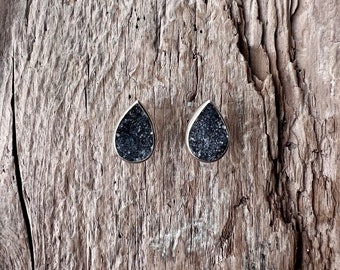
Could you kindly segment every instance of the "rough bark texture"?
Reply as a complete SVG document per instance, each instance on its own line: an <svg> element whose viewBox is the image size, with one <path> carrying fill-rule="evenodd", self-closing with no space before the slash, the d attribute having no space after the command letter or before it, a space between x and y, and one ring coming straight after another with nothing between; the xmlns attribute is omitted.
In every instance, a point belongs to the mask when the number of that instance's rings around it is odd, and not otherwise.
<svg viewBox="0 0 340 270"><path fill-rule="evenodd" d="M339 84L339 2L290 0L220 1L74 1L0 0L0 226L0 269L191 269L340 269L339 160L340 103ZM204 164L191 157L184 144L185 129L196 108L207 99L211 99L225 116L230 132L230 145L226 156L216 163ZM137 99L141 101L153 120L157 140L155 154L143 164L132 164L122 161L113 151L113 133L119 117Z"/></svg>

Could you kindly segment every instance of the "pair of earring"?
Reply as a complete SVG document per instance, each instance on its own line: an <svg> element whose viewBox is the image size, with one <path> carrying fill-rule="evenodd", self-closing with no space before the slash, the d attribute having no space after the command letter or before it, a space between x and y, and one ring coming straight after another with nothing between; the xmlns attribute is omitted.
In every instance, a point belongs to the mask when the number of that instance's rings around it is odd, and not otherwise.
<svg viewBox="0 0 340 270"><path fill-rule="evenodd" d="M209 99L199 107L189 123L186 134L186 144L190 153L199 160L203 162L213 162L218 160L226 153L228 146L228 131L227 126L220 113ZM117 126L114 137L114 146L118 155L126 161L136 163L145 161L151 156L154 150L155 140L154 128L151 120L146 111L138 100L127 111L120 120Z"/></svg>

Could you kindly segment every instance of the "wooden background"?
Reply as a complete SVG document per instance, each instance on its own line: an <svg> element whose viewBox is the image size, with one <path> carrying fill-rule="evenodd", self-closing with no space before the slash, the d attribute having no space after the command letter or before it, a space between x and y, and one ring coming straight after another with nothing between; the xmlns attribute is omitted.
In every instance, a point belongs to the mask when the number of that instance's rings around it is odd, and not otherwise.
<svg viewBox="0 0 340 270"><path fill-rule="evenodd" d="M340 225L339 204L340 198L339 163L340 99L339 88L339 2L335 0L173 1L43 0L0 0L0 256L0 269L324 269L340 269ZM187 123L198 106L207 99L212 99L226 119L230 132L230 145L226 156L216 163L204 164L191 157L185 146L184 140ZM156 128L157 142L154 155L143 164L128 164L114 154L113 133L119 117L137 98L149 112Z"/></svg>

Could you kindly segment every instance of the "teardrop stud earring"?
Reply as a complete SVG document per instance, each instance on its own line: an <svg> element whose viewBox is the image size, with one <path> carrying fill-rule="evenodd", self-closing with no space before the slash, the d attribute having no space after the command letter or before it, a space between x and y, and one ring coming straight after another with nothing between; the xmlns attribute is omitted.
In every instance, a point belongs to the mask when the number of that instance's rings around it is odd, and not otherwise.
<svg viewBox="0 0 340 270"><path fill-rule="evenodd" d="M117 153L123 160L130 162L137 163L142 162L148 159L152 154L154 149L155 141L154 129L151 120L146 111L138 100L136 102L132 104L120 119L114 134L114 146Z"/></svg>
<svg viewBox="0 0 340 270"><path fill-rule="evenodd" d="M186 144L189 151L194 157L203 162L213 162L219 160L227 151L229 139L227 126L223 118L220 113L212 102L208 100L199 107L190 121L186 133Z"/></svg>

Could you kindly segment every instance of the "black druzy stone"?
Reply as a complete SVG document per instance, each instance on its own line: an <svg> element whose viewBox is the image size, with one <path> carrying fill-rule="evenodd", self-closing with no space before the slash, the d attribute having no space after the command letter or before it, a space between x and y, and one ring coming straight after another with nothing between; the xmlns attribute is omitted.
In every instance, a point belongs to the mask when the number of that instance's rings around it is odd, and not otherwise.
<svg viewBox="0 0 340 270"><path fill-rule="evenodd" d="M228 132L227 127L222 117L219 112L211 102L208 101L200 107L195 115L189 124L186 138L188 147L191 153L197 158L201 161L206 162L213 162L218 160L224 155L227 150L228 146Z"/></svg>
<svg viewBox="0 0 340 270"><path fill-rule="evenodd" d="M125 160L131 162L140 162L144 161L150 157L153 151L155 143L153 126L149 117L142 105L138 101L133 104L120 121L117 127L115 135L115 147L118 154L121 157Z"/></svg>

